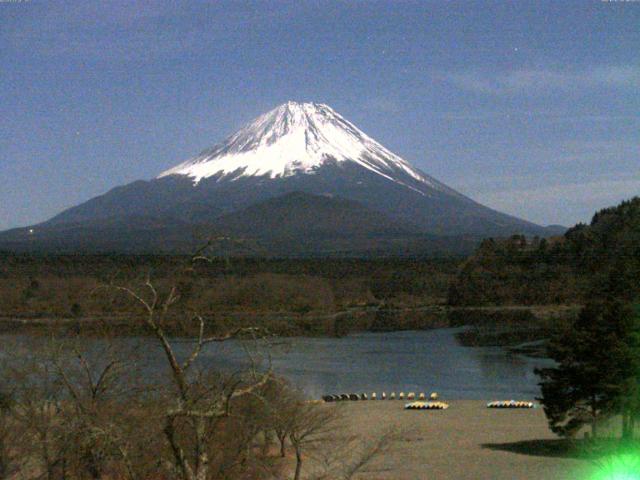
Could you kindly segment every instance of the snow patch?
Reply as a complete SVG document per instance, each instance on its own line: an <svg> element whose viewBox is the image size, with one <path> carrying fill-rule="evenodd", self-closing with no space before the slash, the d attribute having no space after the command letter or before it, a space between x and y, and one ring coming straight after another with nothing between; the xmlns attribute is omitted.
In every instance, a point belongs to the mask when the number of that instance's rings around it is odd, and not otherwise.
<svg viewBox="0 0 640 480"><path fill-rule="evenodd" d="M161 173L158 178L173 175L181 175L191 177L195 184L206 178L218 176L218 181L229 180L233 181L243 177L264 176L271 178L287 177L298 174L312 174L326 162L353 162L385 178L424 194L420 189L406 183L401 177L406 174L412 179L429 187L441 190L446 187L418 171L402 158L394 154L353 125L328 106L323 104L288 102L262 115L214 147L203 152L199 155Z"/></svg>

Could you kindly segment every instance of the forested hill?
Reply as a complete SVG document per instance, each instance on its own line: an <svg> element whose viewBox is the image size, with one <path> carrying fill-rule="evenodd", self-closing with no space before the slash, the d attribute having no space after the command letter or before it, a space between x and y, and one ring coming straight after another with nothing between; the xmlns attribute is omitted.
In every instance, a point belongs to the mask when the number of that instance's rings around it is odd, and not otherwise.
<svg viewBox="0 0 640 480"><path fill-rule="evenodd" d="M458 275L451 285L449 293L449 303L453 305L487 305L580 304L596 289L600 291L609 290L617 296L632 298L638 295L640 274L640 196L613 207L604 209L595 214L590 224L578 224L559 237L528 240L521 236L515 236L502 240L487 239L462 266Z"/></svg>

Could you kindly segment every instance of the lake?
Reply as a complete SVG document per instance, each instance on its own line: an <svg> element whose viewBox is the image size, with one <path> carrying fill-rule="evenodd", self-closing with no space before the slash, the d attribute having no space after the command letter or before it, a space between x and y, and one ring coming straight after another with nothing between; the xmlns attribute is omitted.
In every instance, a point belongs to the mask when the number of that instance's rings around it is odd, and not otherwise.
<svg viewBox="0 0 640 480"><path fill-rule="evenodd" d="M547 360L514 354L500 347L462 347L454 336L460 329L445 328L433 330L354 334L341 338L306 338L300 337L280 339L275 347L265 348L237 341L209 345L202 351L199 367L216 366L228 372L241 370L248 362L247 351L265 364L270 362L276 373L280 374L311 397L318 398L325 394L387 392L438 392L442 398L457 399L532 399L540 393L533 368L552 364ZM115 340L124 350L137 351L149 375L164 368L162 353L154 339L146 337L128 337ZM9 346L27 353L44 340L38 337L2 334L3 354ZM86 338L82 340L91 351L99 352L101 340ZM187 341L176 341L176 351L183 357L191 346Z"/></svg>

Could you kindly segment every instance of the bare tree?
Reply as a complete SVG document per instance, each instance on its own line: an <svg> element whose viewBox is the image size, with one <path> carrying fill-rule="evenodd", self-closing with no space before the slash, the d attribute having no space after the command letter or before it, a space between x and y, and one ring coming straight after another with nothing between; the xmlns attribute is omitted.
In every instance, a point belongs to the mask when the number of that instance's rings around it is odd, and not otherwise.
<svg viewBox="0 0 640 480"><path fill-rule="evenodd" d="M289 428L289 439L294 450L296 460L294 476L294 480L299 480L301 477L302 468L304 457L303 455L306 450L318 444L329 440L336 426L336 422L339 418L338 411L334 406L321 406L309 403L298 403L297 408L291 412L291 424Z"/></svg>
<svg viewBox="0 0 640 480"><path fill-rule="evenodd" d="M133 419L131 413L140 392L134 352L130 348L124 354L111 339L111 331L106 328L101 331L100 342L93 342L91 350L86 345L86 340L77 335L57 340L52 347L51 364L64 392L64 407L61 412L64 419L68 444L74 448L67 448L67 462L79 476L99 479L108 471L115 468L123 479L137 480L140 476L131 455L134 441L127 435L127 427Z"/></svg>
<svg viewBox="0 0 640 480"><path fill-rule="evenodd" d="M195 311L185 315L186 302L180 302L179 287L159 287L148 278L136 286L111 284L110 288L137 305L144 330L159 347L161 361L166 367L157 378L148 378L135 349L126 342L115 341L113 329L105 325L96 341L90 342L79 331L53 336L44 348L31 350L28 355L15 355L8 384L16 386L13 404L0 402L0 476L4 478L14 471L26 480L72 480L101 479L144 480L148 478L190 480L283 478L283 469L291 467L286 450L290 446L295 455L294 480L300 480L303 466L319 478L350 478L380 452L379 448L357 444L335 435L340 411L333 406L313 404L272 373L268 361L264 364L254 351L268 336L263 330L255 327L239 328L220 334L209 332L204 318ZM250 366L235 374L225 374L215 369L207 369L201 359L203 351L232 340L243 346ZM196 333L185 342L171 337L177 319L185 320L182 326ZM280 455L269 450L273 433L280 442ZM201 251L193 257L194 263L209 260ZM323 453L339 445L330 455Z"/></svg>
<svg viewBox="0 0 640 480"><path fill-rule="evenodd" d="M210 470L210 455L209 448L216 433L219 420L229 416L232 400L255 393L268 382L272 375L270 370L260 372L252 368L249 375L227 384L220 388L212 386L202 381L202 377L194 374L194 366L206 345L244 337L256 338L260 332L257 328L243 328L221 335L205 336L205 320L195 312L190 318L196 324L198 332L192 349L184 359L179 358L164 327L170 310L179 301L179 294L176 287L172 287L165 295L160 294L148 277L140 289L123 286L112 287L131 297L144 311L144 325L160 344L169 367L173 395L164 413L164 424L163 433L172 453L174 470L178 477L184 480L208 480ZM202 255L196 255L196 259Z"/></svg>
<svg viewBox="0 0 640 480"><path fill-rule="evenodd" d="M296 413L303 401L303 399L295 392L281 379L276 379L272 382L270 382L265 393L268 422L269 429L274 433L279 443L279 454L282 459L286 456L286 449L287 441L292 429L295 425L294 421Z"/></svg>
<svg viewBox="0 0 640 480"><path fill-rule="evenodd" d="M126 357L117 352L107 337L103 335L91 351L77 335L54 336L42 347L32 346L30 352L5 371L15 388L15 405L11 412L12 424L20 434L21 441L13 445L23 460L22 475L28 478L45 478L49 480L65 478L102 478L107 471L117 471L119 478L134 480L142 478L134 467L130 451L137 438L128 435L127 429L131 422L132 401L137 394L125 372L130 374L131 364L119 359Z"/></svg>
<svg viewBox="0 0 640 480"><path fill-rule="evenodd" d="M23 458L22 473L29 473L28 478L55 480L65 477L65 453L64 430L61 420L61 388L55 377L51 364L45 360L37 359L37 351L33 357L22 358L20 367L9 366L5 373L9 382L15 385L15 396L16 404L12 410L12 419L16 429L20 434L20 441L14 446Z"/></svg>
<svg viewBox="0 0 640 480"><path fill-rule="evenodd" d="M288 389L283 397L288 399L288 405L283 405L283 418L289 419L280 427L288 432L288 438L295 454L295 469L293 475L293 480L301 480L303 465L308 464L306 477L315 480L349 480L369 466L377 458L385 452L399 435L391 430L382 432L378 437L371 441L364 441L357 436L344 433L344 412L341 406L333 404L329 405L306 401Z"/></svg>
<svg viewBox="0 0 640 480"><path fill-rule="evenodd" d="M320 451L314 452L315 473L308 478L315 480L350 480L370 469L373 462L385 453L395 438L395 434L385 434L371 441L365 441L352 437L348 438L341 436L335 438Z"/></svg>
<svg viewBox="0 0 640 480"><path fill-rule="evenodd" d="M15 400L12 392L8 391L0 391L0 478L8 478L20 468L16 464L16 456L14 444L17 441L15 428L13 424L11 412L15 407Z"/></svg>

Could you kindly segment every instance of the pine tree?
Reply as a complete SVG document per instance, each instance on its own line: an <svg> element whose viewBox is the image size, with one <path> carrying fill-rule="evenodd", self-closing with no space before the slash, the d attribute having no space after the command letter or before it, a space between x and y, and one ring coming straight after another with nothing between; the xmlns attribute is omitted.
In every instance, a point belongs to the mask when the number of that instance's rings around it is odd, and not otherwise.
<svg viewBox="0 0 640 480"><path fill-rule="evenodd" d="M622 414L624 436L632 437L635 420L639 414L640 335L640 321L637 313L630 305L614 299L590 302L582 311L570 329L552 340L549 346L549 356L558 363L556 367L535 370L541 378L541 399L551 430L562 436L572 436L585 425L591 425L593 438L598 435L597 426L600 418L617 414Z"/></svg>
<svg viewBox="0 0 640 480"><path fill-rule="evenodd" d="M628 440L633 439L636 421L640 418L640 308L639 304L631 305L626 303L619 318L620 335L621 339L615 356L618 360L617 368L612 373L616 381L616 411L621 415L622 423L622 438Z"/></svg>

